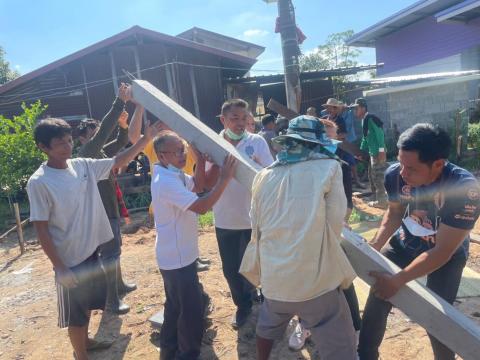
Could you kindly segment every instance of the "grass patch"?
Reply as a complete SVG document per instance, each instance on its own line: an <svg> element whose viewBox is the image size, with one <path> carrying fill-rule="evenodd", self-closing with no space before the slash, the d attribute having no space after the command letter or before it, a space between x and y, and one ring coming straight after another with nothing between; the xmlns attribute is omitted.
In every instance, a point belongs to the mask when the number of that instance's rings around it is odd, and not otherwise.
<svg viewBox="0 0 480 360"><path fill-rule="evenodd" d="M213 226L214 222L213 213L214 212L210 211L203 215L200 215L199 218L199 225L202 229L205 228Z"/></svg>

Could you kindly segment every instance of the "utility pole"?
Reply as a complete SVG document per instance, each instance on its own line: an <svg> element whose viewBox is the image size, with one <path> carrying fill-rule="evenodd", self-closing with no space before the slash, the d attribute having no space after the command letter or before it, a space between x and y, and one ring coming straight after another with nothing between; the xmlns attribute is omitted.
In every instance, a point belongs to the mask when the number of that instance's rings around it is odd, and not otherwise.
<svg viewBox="0 0 480 360"><path fill-rule="evenodd" d="M278 0L278 16L279 14L278 25L281 36L283 58L285 78L285 84L287 104L288 108L298 113L300 112L301 98L301 86L299 74L300 74L298 57L300 53L297 35L297 29L295 21L295 14L293 5L291 0Z"/></svg>

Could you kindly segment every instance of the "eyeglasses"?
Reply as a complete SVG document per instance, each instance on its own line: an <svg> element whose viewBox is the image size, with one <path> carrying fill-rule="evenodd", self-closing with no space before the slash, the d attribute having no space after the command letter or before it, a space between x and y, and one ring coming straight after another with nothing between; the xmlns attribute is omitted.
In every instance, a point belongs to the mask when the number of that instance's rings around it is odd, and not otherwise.
<svg viewBox="0 0 480 360"><path fill-rule="evenodd" d="M171 152L173 151L167 152L169 151L162 151L159 153L168 154L173 154L177 157L181 157L185 155L186 153L187 155L187 150L185 149L183 150L177 151Z"/></svg>

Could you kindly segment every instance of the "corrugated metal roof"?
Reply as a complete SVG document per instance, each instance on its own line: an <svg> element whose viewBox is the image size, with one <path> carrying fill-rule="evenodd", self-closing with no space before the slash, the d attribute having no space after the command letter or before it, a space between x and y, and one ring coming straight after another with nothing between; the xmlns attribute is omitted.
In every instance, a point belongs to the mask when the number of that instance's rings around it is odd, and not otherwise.
<svg viewBox="0 0 480 360"><path fill-rule="evenodd" d="M383 66L383 62L378 64L367 65L352 67L343 67L327 69L304 71L300 73L300 80L309 80L321 78L326 78L334 76L342 76L355 74L359 72L371 70L376 69ZM285 74L281 73L280 74L260 75L259 76L243 77L230 78L225 81L228 83L246 83L255 82L259 84L283 82Z"/></svg>
<svg viewBox="0 0 480 360"><path fill-rule="evenodd" d="M450 21L458 21L465 22L477 17L480 16L480 0L467 0L462 2L440 12L435 15L437 22Z"/></svg>
<svg viewBox="0 0 480 360"><path fill-rule="evenodd" d="M190 48L194 49L222 57L228 59L236 61L249 67L255 63L256 59L250 58L204 45L188 40L179 37L167 35L162 33L143 28L139 26L134 26L129 29L94 44L31 72L24 75L1 86L0 87L0 94L4 93L22 84L61 66L65 65L105 47L112 45L117 42L136 35L142 35L152 39Z"/></svg>

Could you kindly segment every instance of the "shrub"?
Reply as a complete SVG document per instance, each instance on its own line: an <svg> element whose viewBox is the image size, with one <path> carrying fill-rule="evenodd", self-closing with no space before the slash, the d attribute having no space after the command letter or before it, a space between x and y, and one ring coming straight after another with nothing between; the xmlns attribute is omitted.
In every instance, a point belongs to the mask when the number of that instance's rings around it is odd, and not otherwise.
<svg viewBox="0 0 480 360"><path fill-rule="evenodd" d="M38 149L34 141L33 132L36 122L40 115L46 110L47 106L42 106L39 100L29 106L22 104L23 113L18 116L14 116L13 119L8 119L0 115L0 193L9 197L14 196L25 190L28 179L45 158L44 154Z"/></svg>
<svg viewBox="0 0 480 360"><path fill-rule="evenodd" d="M468 137L467 141L468 147L473 149L476 150L480 150L480 123L476 123L474 124L468 124Z"/></svg>

